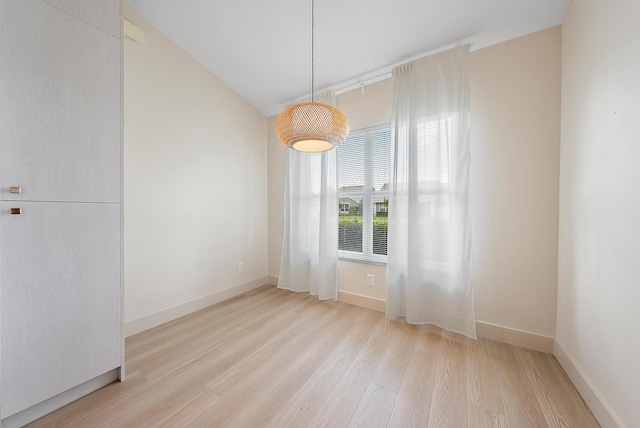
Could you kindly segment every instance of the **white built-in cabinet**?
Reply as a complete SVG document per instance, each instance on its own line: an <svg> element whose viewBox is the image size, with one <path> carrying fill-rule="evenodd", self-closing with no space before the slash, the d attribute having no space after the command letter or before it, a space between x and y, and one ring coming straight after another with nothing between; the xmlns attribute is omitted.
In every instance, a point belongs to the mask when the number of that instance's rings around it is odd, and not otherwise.
<svg viewBox="0 0 640 428"><path fill-rule="evenodd" d="M19 426L121 376L123 363L121 256L122 99L121 0L0 0L0 9L0 414L3 427Z"/></svg>

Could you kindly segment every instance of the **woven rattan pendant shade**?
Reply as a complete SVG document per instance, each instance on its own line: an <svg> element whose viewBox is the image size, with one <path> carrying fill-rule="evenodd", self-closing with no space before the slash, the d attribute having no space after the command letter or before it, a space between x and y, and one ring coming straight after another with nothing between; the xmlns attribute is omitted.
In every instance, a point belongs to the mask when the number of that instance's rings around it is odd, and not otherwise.
<svg viewBox="0 0 640 428"><path fill-rule="evenodd" d="M286 108L277 118L275 126L277 136L285 145L298 151L307 152L323 152L331 149L344 141L349 133L349 124L344 114L339 110L327 104L317 103L313 101L314 87L314 0L311 0L311 102L299 103Z"/></svg>
<svg viewBox="0 0 640 428"><path fill-rule="evenodd" d="M308 102L293 105L284 110L276 119L276 133L278 137L285 145L296 150L306 152L321 152L331 149L344 141L349 133L349 125L347 119L341 111L329 105L315 102Z"/></svg>

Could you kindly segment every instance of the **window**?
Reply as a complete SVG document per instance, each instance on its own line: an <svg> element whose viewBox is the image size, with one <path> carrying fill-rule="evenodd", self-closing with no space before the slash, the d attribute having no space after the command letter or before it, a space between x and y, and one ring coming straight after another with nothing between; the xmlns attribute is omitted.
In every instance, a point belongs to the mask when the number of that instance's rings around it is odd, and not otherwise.
<svg viewBox="0 0 640 428"><path fill-rule="evenodd" d="M449 169L449 137L454 127L451 117L442 119L426 117L418 121L415 125L416 149L413 153L413 161L416 173L414 190L417 194L413 207L420 215L416 222L412 224L412 231L422 237L421 244L422 252L421 256L423 269L449 271L450 251L451 208L449 182L450 178ZM409 127L401 126L398 131L399 160L396 173L400 179L397 187L398 195L403 197L408 191L409 176L408 149Z"/></svg>
<svg viewBox="0 0 640 428"><path fill-rule="evenodd" d="M384 126L351 132L345 142L337 148L337 158L339 205L339 257L348 259L378 263L386 263L388 219L389 163L389 155L391 134L389 126Z"/></svg>

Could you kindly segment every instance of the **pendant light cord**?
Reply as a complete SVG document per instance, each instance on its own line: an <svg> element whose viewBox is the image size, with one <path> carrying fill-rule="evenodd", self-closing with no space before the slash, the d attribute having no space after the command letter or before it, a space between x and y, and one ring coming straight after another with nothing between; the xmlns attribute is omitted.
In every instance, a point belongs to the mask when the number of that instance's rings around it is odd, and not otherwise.
<svg viewBox="0 0 640 428"><path fill-rule="evenodd" d="M314 102L314 0L312 0L311 3L311 22L311 49L311 102Z"/></svg>

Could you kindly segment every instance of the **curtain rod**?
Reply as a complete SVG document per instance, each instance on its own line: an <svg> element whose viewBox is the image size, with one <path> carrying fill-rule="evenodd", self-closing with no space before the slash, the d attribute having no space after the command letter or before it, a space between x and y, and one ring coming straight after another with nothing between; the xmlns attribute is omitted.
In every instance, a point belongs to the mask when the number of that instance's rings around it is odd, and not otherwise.
<svg viewBox="0 0 640 428"><path fill-rule="evenodd" d="M344 81L340 83L324 89L325 90L333 89L337 95L359 88L373 84L386 79L391 78L393 69L399 66L434 54L466 44L470 44L470 51L474 44L472 43L457 42L446 46L437 48L386 66L361 75L361 76Z"/></svg>
<svg viewBox="0 0 640 428"><path fill-rule="evenodd" d="M437 48L386 66L371 71L354 78L348 79L337 84L322 88L313 92L316 94L330 90L334 90L336 96L358 88L364 89L364 87L392 77L392 70L396 67L418 59L466 44L470 44L470 50L475 44L464 40ZM298 98L291 103L300 102L307 99L311 96L310 94Z"/></svg>

